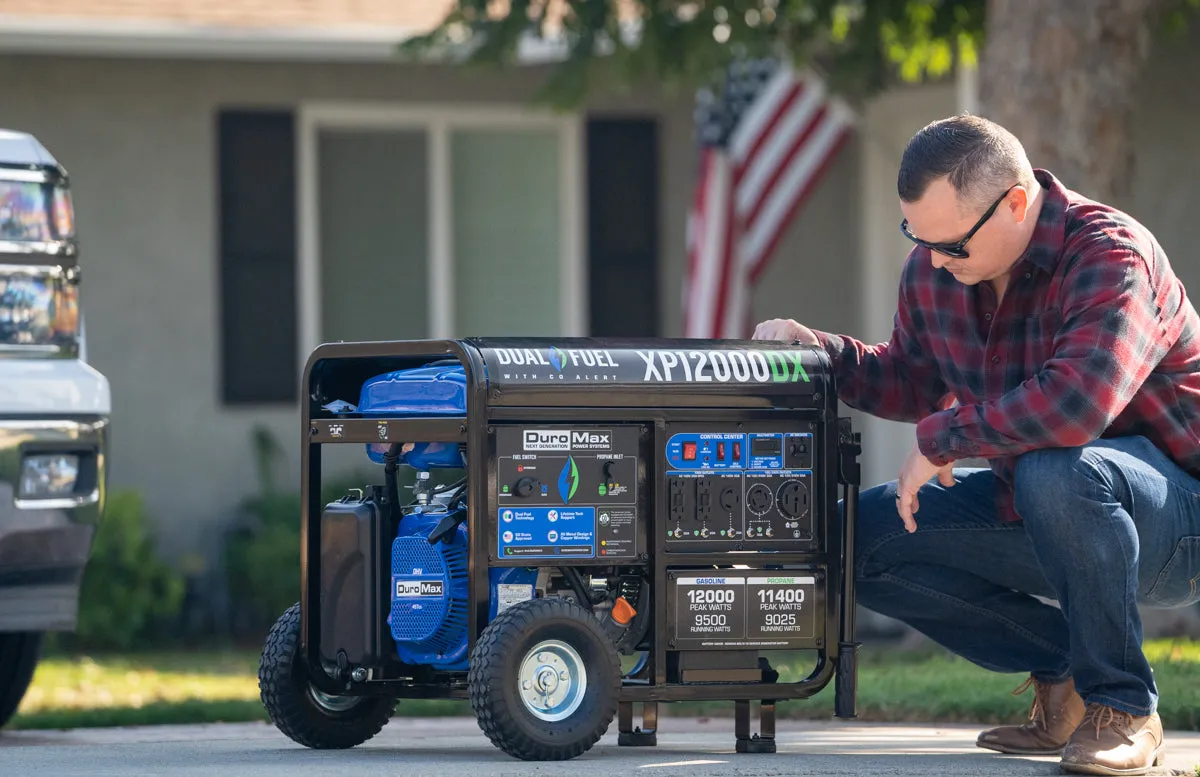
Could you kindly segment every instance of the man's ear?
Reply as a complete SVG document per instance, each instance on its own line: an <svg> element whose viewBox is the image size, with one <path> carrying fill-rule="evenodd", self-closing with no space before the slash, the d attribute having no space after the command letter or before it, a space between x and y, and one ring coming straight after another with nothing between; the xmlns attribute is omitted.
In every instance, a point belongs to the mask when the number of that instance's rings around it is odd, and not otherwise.
<svg viewBox="0 0 1200 777"><path fill-rule="evenodd" d="M1013 188L1009 193L1006 199L1005 203L1012 213L1015 222L1019 224L1023 222L1028 212L1029 202L1029 194L1027 189L1022 184Z"/></svg>

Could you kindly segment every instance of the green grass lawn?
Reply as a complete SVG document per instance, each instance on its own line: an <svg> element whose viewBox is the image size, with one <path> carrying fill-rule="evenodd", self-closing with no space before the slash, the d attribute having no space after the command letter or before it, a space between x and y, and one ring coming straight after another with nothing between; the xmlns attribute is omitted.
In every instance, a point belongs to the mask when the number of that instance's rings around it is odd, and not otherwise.
<svg viewBox="0 0 1200 777"><path fill-rule="evenodd" d="M47 658L39 665L33 684L9 728L20 729L266 720L259 698L256 677L258 656L254 653L177 653L148 655ZM986 724L1024 720L1032 691L1016 698L1009 693L1024 680L1023 676L993 674L939 651L897 652L877 645L863 648L859 677L858 709L861 719L873 721L963 722ZM1161 691L1160 713L1167 728L1200 731L1200 640L1161 640L1146 644ZM779 703L777 713L780 718L828 718L833 712L833 684L811 699ZM397 715L419 716L472 714L467 701L401 701ZM663 715L733 715L732 702L663 705ZM812 669L811 657L791 654L774 656L772 663L785 681L801 678Z"/></svg>

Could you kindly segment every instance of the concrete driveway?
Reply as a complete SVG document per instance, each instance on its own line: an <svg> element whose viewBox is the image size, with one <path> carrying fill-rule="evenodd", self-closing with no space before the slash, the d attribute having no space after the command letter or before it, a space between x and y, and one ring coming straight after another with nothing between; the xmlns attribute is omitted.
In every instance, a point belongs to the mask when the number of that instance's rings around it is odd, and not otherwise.
<svg viewBox="0 0 1200 777"><path fill-rule="evenodd" d="M733 719L660 719L659 745L654 748L619 748L614 728L593 750L573 762L527 763L514 760L492 747L471 718L417 719L396 718L371 742L350 751L312 751L299 747L266 724L232 724L0 733L0 773L15 775L219 775L225 777L305 777L312 775L475 777L482 775L561 775L607 777L614 774L708 776L713 775L1058 775L1057 759L1004 756L974 747L977 726L905 725L780 721L777 735L779 752L773 755L743 755L733 752ZM1200 733L1170 732L1168 736L1168 765L1152 773L1196 776L1195 767L1200 761Z"/></svg>

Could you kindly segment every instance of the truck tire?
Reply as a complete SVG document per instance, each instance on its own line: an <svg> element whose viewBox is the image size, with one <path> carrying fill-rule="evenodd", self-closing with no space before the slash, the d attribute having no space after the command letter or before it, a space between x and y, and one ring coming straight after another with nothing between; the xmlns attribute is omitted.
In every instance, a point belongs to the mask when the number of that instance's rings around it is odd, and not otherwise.
<svg viewBox="0 0 1200 777"><path fill-rule="evenodd" d="M330 696L315 689L309 683L299 660L300 606L298 602L288 609L276 622L268 634L262 655L259 672L260 697L271 720L282 733L303 746L315 749L345 749L359 745L376 735L390 719L395 709L396 699L389 696Z"/></svg>
<svg viewBox="0 0 1200 777"><path fill-rule="evenodd" d="M7 725L17 710L29 687L39 659L43 636L41 632L26 632L22 633L0 633L0 727Z"/></svg>
<svg viewBox="0 0 1200 777"><path fill-rule="evenodd" d="M472 652L468 676L469 697L479 725L495 746L517 759L542 761L571 759L589 750L603 735L615 717L621 681L620 661L615 644L595 617L577 604L555 597L525 601L507 608L484 629Z"/></svg>

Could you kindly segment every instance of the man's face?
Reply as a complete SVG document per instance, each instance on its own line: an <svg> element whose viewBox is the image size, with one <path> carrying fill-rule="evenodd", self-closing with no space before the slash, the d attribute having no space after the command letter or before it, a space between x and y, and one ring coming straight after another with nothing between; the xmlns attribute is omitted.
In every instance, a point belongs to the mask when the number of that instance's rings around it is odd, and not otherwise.
<svg viewBox="0 0 1200 777"><path fill-rule="evenodd" d="M1021 227L1027 210L1027 194L1024 188L1017 186L1006 192L997 190L992 197L992 202L1004 195L992 214L978 228L962 248L970 255L962 259L931 249L931 261L936 268L944 268L962 283L972 285L1004 276L1023 253L1028 240ZM906 231L923 242L950 244L958 243L970 232L987 212L987 206L973 205L962 200L944 177L933 182L920 200L912 203L901 202L901 209L907 222Z"/></svg>

